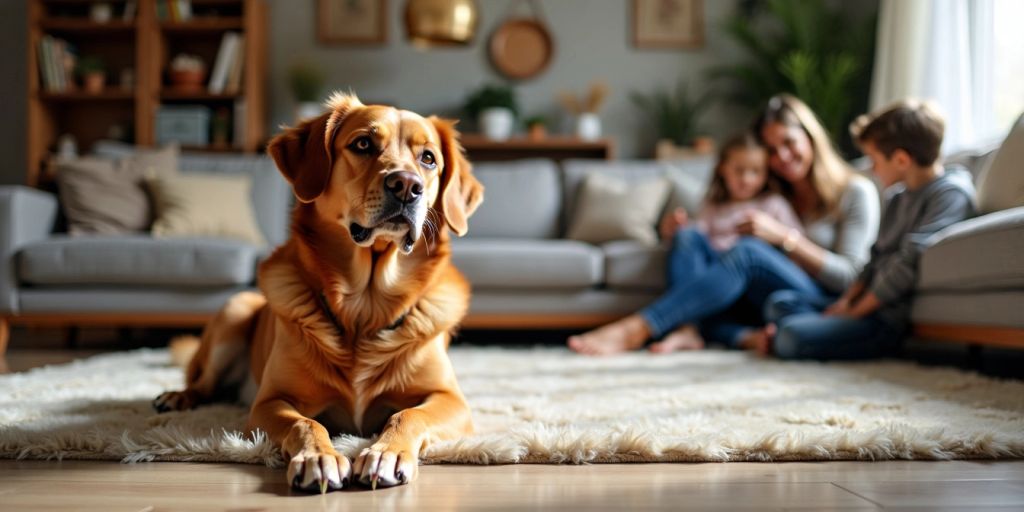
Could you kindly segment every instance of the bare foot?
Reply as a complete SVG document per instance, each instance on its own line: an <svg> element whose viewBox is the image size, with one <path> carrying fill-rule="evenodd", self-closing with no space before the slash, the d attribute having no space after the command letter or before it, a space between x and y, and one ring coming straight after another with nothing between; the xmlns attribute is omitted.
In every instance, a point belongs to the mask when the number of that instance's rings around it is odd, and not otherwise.
<svg viewBox="0 0 1024 512"><path fill-rule="evenodd" d="M649 350L654 353L664 354L684 350L699 350L704 348L705 342L694 325L686 325L673 331L664 337L661 341L654 343L649 346Z"/></svg>
<svg viewBox="0 0 1024 512"><path fill-rule="evenodd" d="M591 331L575 336L570 336L567 343L570 349L583 354L594 355L605 355L639 349L651 334L645 320L641 316L634 314Z"/></svg>
<svg viewBox="0 0 1024 512"><path fill-rule="evenodd" d="M752 351L762 357L766 357L772 354L772 341L778 328L773 324L769 324L762 329L752 329L748 331L740 342L740 348Z"/></svg>

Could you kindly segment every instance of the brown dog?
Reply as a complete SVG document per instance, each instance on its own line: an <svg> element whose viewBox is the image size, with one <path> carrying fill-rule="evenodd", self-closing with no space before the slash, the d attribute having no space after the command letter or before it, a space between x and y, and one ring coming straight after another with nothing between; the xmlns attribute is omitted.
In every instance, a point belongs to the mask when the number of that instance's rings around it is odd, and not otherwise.
<svg viewBox="0 0 1024 512"><path fill-rule="evenodd" d="M463 156L452 123L385 106L364 106L353 95L337 94L327 103L331 111L276 136L267 149L300 200L293 213L291 238L260 265L258 279L261 293L244 292L233 297L204 330L199 349L189 364L185 391L164 393L153 402L158 411L180 410L223 398L251 400L249 427L267 432L288 461L287 479L293 487L306 490L342 489L356 478L373 487L406 483L416 476L419 453L433 442L461 437L472 431L470 414L446 353L450 333L462 319L469 303L469 284L450 262L448 228L460 236L466 232L468 217L482 201L483 190ZM351 463L332 446L329 431L381 436Z"/></svg>

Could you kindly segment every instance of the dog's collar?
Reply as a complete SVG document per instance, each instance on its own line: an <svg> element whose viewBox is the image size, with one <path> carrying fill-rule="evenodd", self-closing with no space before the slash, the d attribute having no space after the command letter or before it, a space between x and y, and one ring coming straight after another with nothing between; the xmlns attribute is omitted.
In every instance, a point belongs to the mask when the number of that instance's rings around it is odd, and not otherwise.
<svg viewBox="0 0 1024 512"><path fill-rule="evenodd" d="M334 326L340 335L344 335L344 330L331 309L328 304L325 294L322 292L318 294L320 305L324 313ZM394 322L383 330L395 330L403 325L408 313L407 311L401 314Z"/></svg>

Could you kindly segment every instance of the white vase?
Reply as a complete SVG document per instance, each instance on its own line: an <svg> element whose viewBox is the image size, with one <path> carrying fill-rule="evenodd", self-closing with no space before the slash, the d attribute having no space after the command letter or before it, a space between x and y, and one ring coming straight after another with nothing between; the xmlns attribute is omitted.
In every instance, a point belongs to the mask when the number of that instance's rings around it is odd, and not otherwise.
<svg viewBox="0 0 1024 512"><path fill-rule="evenodd" d="M581 139L585 141L594 141L600 139L601 135L601 121L596 113L584 112L577 117L576 128L576 135Z"/></svg>
<svg viewBox="0 0 1024 512"><path fill-rule="evenodd" d="M514 125L514 114L510 109L498 107L483 109L480 114L478 120L481 129L485 136L489 139L497 141L504 141L510 139Z"/></svg>
<svg viewBox="0 0 1024 512"><path fill-rule="evenodd" d="M296 123L308 119L316 117L322 114L324 110L321 104L316 102L299 102L295 109L295 119Z"/></svg>

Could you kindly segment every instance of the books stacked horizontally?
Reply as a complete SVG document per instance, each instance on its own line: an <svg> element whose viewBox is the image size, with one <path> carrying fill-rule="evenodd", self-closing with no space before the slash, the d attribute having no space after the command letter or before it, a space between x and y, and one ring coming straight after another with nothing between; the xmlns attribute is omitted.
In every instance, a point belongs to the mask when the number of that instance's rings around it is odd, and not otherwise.
<svg viewBox="0 0 1024 512"><path fill-rule="evenodd" d="M208 87L209 93L220 94L234 94L240 91L244 58L245 37L238 32L228 31L223 36L209 81Z"/></svg>
<svg viewBox="0 0 1024 512"><path fill-rule="evenodd" d="M45 34L39 41L37 61L39 65L43 88L49 92L63 92L74 88L73 74L76 66L77 58L76 49L66 41Z"/></svg>
<svg viewBox="0 0 1024 512"><path fill-rule="evenodd" d="M186 21L192 18L192 9L191 0L158 0L156 7L157 18L162 21L170 21L177 22Z"/></svg>

